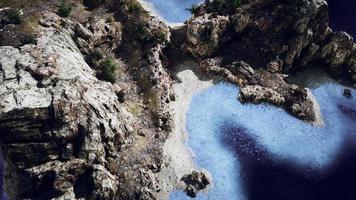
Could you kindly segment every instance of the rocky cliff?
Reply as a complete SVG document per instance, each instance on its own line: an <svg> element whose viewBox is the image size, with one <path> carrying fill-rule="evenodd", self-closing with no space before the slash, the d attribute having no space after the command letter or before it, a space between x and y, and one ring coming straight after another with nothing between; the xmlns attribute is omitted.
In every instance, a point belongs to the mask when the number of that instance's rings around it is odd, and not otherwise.
<svg viewBox="0 0 356 200"><path fill-rule="evenodd" d="M185 42L181 49L202 61L203 70L224 75L229 80L242 86L241 97L244 101L255 102L267 101L283 107L297 117L311 121L315 119L310 98L307 97L307 91L295 85L289 85L283 80L285 75L303 69L319 66L330 72L335 77L342 78L354 84L356 83L356 67L355 60L356 46L351 36L344 32L333 32L329 27L327 2L323 0L317 0L309 1L305 0L289 1L256 0L242 1L237 4L230 5L232 1L210 0L193 10L194 16L183 29L187 29ZM246 69L246 63L255 72Z"/></svg>
<svg viewBox="0 0 356 200"><path fill-rule="evenodd" d="M267 102L284 108L293 115L307 121L316 122L315 103L306 89L289 83L285 79L286 75L304 68L319 66L354 84L356 80L356 47L351 36L344 32L334 33L328 26L328 6L324 0L298 0L294 1L272 0L252 0L230 5L231 1L209 0L194 10L194 16L180 29L171 29L159 19L151 16L135 0L107 0L93 4L71 1L75 8L71 17L61 17L54 11L59 4L46 1L36 5L28 5L18 14L31 16L19 25L0 9L0 117L0 139L6 164L4 190L11 199L159 199L168 196L162 192L164 184L158 181L157 175L168 161L163 158L162 147L173 126L168 104L175 99L170 72L168 65L172 56L165 53L173 49L179 53L185 52L199 61L201 71L206 74L214 74L240 86L239 101L256 103ZM186 183L188 195L194 196L211 182L202 172L194 172L181 178Z"/></svg>
<svg viewBox="0 0 356 200"><path fill-rule="evenodd" d="M161 47L164 43L159 42L146 50L148 56L141 60L146 66L134 75L150 74L145 81L154 82L156 86L148 85L147 90L158 92L154 97L142 97L140 88L135 82L131 69L125 62L126 58L117 56L118 48L126 48L121 42L121 35L125 33L119 21L108 22L101 17L90 17L84 22L80 23L75 19L60 18L56 13L46 11L38 18L39 26L36 30L36 43L18 47L0 46L0 70L1 74L0 85L0 136L3 146L6 163L5 191L11 199L80 199L157 199L160 188L153 173L159 172L162 164L161 146L168 133L161 129L169 129L169 113L165 112L164 104L169 95L170 80L160 61ZM103 57L111 56L117 67L114 83L98 80L103 62L95 64L89 61L94 50L99 51ZM145 21L149 31L158 26L166 27L154 18ZM127 1L121 1L120 5L127 8ZM155 102L156 108L146 102Z"/></svg>

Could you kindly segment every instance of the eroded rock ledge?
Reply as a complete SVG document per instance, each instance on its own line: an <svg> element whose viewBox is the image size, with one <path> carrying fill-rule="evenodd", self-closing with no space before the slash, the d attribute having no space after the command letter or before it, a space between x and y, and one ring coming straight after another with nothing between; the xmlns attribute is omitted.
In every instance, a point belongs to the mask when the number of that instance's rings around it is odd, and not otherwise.
<svg viewBox="0 0 356 200"><path fill-rule="evenodd" d="M37 199L162 199L161 190L162 183L157 182L156 174L165 165L161 149L173 125L166 105L175 98L171 89L172 81L166 66L169 62L163 48L182 49L197 59L203 72L220 76L231 82L240 86L240 101L256 103L267 102L282 107L295 116L307 121L316 121L314 104L306 89L285 82L285 74L317 64L337 75L356 83L356 45L347 33L335 33L328 26L327 4L322 0L298 0L294 1L270 0L253 0L235 9L211 9L212 1L208 1L197 9L193 18L180 30L172 30L166 25L140 8L136 1L118 0L112 5L105 5L114 21L102 19L100 15L79 21L62 18L52 12L45 12L40 16L37 43L18 47L0 46L0 135L7 165L5 181L5 190L12 199L32 198ZM121 80L114 84L100 80L96 76L97 71L86 59L94 49L104 54L104 58L114 57L121 70L115 77ZM186 191L193 197L198 191L206 189L211 181L201 171L194 171L181 179L186 184ZM178 33L185 35L182 43L169 40Z"/></svg>
<svg viewBox="0 0 356 200"><path fill-rule="evenodd" d="M0 70L1 74L0 85L0 138L2 142L7 166L5 178L5 192L13 199L31 198L38 199L76 199L80 198L107 199L157 199L160 189L154 174L160 170L163 160L161 153L161 147L168 133L161 129L169 128L170 124L161 124L169 120L169 113L165 113L163 104L169 96L170 79L160 63L160 46L146 49L149 55L147 67L141 73L152 73L148 80L157 79L157 104L161 106L142 113L143 118L136 116L141 106L137 93L130 91L137 87L131 80L116 84L98 80L93 69L88 65L83 56L91 49L99 44L105 47L107 54L112 54L121 43L121 30L116 29L117 25L96 19L88 22L89 28L77 22L60 18L56 13L44 12L39 21L41 25L37 39L37 45L31 44L16 48L8 46L0 46ZM160 123L160 115L155 123L147 116L154 111L163 114L165 121ZM124 103L122 93L130 94L133 102ZM130 78L129 74L121 74L126 77ZM135 103L135 107L127 103ZM152 26L158 23L153 21Z"/></svg>
<svg viewBox="0 0 356 200"><path fill-rule="evenodd" d="M244 102L251 102L255 103L266 102L281 106L295 116L308 121L315 121L315 115L312 101L308 96L306 90L295 85L291 85L284 81L284 75L307 67L320 66L336 77L344 79L356 84L356 46L351 36L344 32L333 32L329 27L327 2L323 0L271 1L251 0L234 8L230 7L216 7L213 1L207 1L196 9L194 15L182 29L186 29L185 41L181 48L186 52L192 55L199 60L204 71L222 75L228 80L241 86L240 99Z"/></svg>

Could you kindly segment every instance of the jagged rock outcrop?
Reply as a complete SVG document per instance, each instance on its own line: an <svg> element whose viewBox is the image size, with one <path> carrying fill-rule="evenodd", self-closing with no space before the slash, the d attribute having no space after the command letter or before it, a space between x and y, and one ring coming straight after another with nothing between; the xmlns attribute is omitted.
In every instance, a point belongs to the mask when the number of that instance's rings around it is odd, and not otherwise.
<svg viewBox="0 0 356 200"><path fill-rule="evenodd" d="M40 27L36 43L17 48L0 46L0 139L2 143L7 166L5 177L5 190L12 199L137 199L148 200L159 199L161 188L154 175L163 167L162 145L173 125L167 106L174 96L171 86L172 81L166 68L167 60L163 51L171 39L171 29L157 18L150 16L130 0L117 0L110 10L115 10L115 17L121 21L105 20L100 14L81 23L60 17L52 12L44 12L39 19ZM334 33L328 27L327 6L323 0L271 1L253 0L234 11L212 10L204 3L195 17L187 22L186 40L182 49L198 58L203 71L225 77L229 81L241 86L240 97L242 102L268 102L282 107L294 115L308 121L315 120L313 103L306 89L286 83L283 74L316 63L321 63L336 74L347 74L352 80L356 81L356 47L351 37L345 33ZM113 56L120 64L121 76L125 77L119 85L98 80L95 75L98 70L88 64L84 58L90 54L94 48L106 57ZM202 172L194 171L182 179L186 186L186 192L191 196L206 188L212 181Z"/></svg>
<svg viewBox="0 0 356 200"><path fill-rule="evenodd" d="M135 10L133 11L126 5L131 3L127 0L121 0L116 9L120 10L119 15L123 15L126 19L123 23L124 29L123 40L125 44L121 50L124 54L124 58L128 63L132 63L130 70L141 91L143 94L148 108L151 112L156 125L163 131L170 131L173 125L172 122L171 115L168 111L168 105L172 91L171 87L172 81L167 69L165 67L166 57L163 53L163 51L170 42L171 36L171 32L169 27L159 19L148 15L146 10ZM126 51L133 48L138 50L136 51Z"/></svg>
<svg viewBox="0 0 356 200"><path fill-rule="evenodd" d="M73 23L68 20L63 28L59 17L52 13L45 13L41 22L43 26L36 45L26 45L19 49L12 47L0 47L0 70L1 74L0 85L0 139L4 144L4 150L8 167L7 173L21 175L18 180L5 180L6 188L12 188L7 192L12 199L26 198L63 199L85 198L106 199L115 199L119 195L119 186L128 182L120 183L121 173L130 172L129 168L118 169L113 167L124 163L134 162L135 157L128 158L131 153L127 151L134 143L133 133L138 127L138 122L132 115L120 102L120 87L97 79L93 70L88 66L74 41L76 34L88 40L96 36L80 25L66 26ZM148 162L160 153L147 155L141 162ZM128 166L134 169L147 165L137 164ZM138 190L144 190L148 187L137 184ZM139 178L132 176L131 179L140 180ZM153 176L148 182L155 181ZM155 149L147 147L147 151ZM13 175L10 179L17 179Z"/></svg>
<svg viewBox="0 0 356 200"><path fill-rule="evenodd" d="M183 181L186 186L185 193L186 191L187 195L193 198L197 197L197 193L207 188L212 182L211 178L206 174L206 172L195 170L194 170L189 174L187 174L183 176L181 180Z"/></svg>
<svg viewBox="0 0 356 200"><path fill-rule="evenodd" d="M227 63L237 60L242 60L248 63L255 68L267 68L268 64L272 62L278 61L279 67L278 72L282 72L286 73L292 70L297 70L301 68L316 65L320 65L333 73L333 75L345 75L351 80L355 82L355 45L351 36L343 32L333 32L328 26L328 6L325 0L317 0L309 1L305 0L289 1L288 2L280 0L274 1L263 1L251 0L237 8L231 13L231 7L228 9L213 10L209 7L213 4L208 1L204 4L200 6L199 11L192 19L187 22L187 37L183 49L196 57L201 58L220 56L224 57L224 62Z"/></svg>
<svg viewBox="0 0 356 200"><path fill-rule="evenodd" d="M93 17L83 25L78 22L74 22L67 19L61 19L61 22L67 29L72 30L71 35L75 40L76 44L77 44L81 51L85 55L89 53L91 49L96 48L100 48L101 53L106 53L117 49L121 42L122 36L122 30L121 23L116 21L108 22L104 19L97 17Z"/></svg>
<svg viewBox="0 0 356 200"><path fill-rule="evenodd" d="M232 64L222 67L222 58L211 58L200 61L200 67L204 72L223 77L228 81L232 83L240 86L240 94L238 99L243 103L247 103L249 102L257 104L264 102L266 102L285 108L288 112L297 117L306 121L313 122L318 119L315 112L315 106L312 99L307 90L296 85L289 84L284 80L285 74L273 73L264 69L254 69L248 64L242 61L232 63Z"/></svg>
<svg viewBox="0 0 356 200"><path fill-rule="evenodd" d="M250 0L241 5L229 6L220 6L224 4L228 5L229 1L223 1L219 3L208 1L198 7L192 19L188 20L186 26L181 29L186 29L186 37L182 49L200 60L201 70L221 76L231 82L241 86L239 99L243 102L251 102L255 103L268 102L283 107L296 117L309 121L315 120L314 106L311 98L308 94L307 90L287 83L284 79L290 71L296 71L306 67L320 66L329 71L335 76L341 76L356 83L355 64L355 44L352 37L344 32L333 32L328 26L328 4L323 0L271 1Z"/></svg>
<svg viewBox="0 0 356 200"><path fill-rule="evenodd" d="M218 49L220 43L225 33L228 29L230 25L229 17L225 16L214 16L211 14L205 14L195 18L188 23L187 28L187 40L183 47L184 50L191 53L197 57L205 57L213 55Z"/></svg>

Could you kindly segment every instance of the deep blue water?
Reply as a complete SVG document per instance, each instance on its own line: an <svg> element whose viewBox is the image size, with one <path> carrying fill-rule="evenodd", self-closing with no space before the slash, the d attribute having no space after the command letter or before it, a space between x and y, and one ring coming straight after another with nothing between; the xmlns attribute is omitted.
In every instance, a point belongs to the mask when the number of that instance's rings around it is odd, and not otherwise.
<svg viewBox="0 0 356 200"><path fill-rule="evenodd" d="M281 109L266 104L256 105L242 105L236 99L238 88L232 84L220 83L203 92L197 94L193 97L187 117L187 127L189 134L188 143L195 155L195 160L198 167L207 169L212 175L214 180L214 185L208 194L199 194L197 199L226 200L239 200L248 199L259 200L314 199L331 200L356 200L356 99L346 99L342 94L344 87L333 83L327 83L312 90L318 101L326 124L323 128L315 127L305 123L291 116ZM174 192L169 199L173 200L191 199L182 192Z"/></svg>
<svg viewBox="0 0 356 200"><path fill-rule="evenodd" d="M164 18L167 22L172 23L182 23L187 20L191 17L191 13L186 9L191 7L194 4L198 4L204 1L205 0L149 0L149 1L157 13Z"/></svg>
<svg viewBox="0 0 356 200"><path fill-rule="evenodd" d="M347 32L355 38L356 36L356 1L354 0L327 0L329 4L329 6L330 24L333 30L338 31L345 31Z"/></svg>

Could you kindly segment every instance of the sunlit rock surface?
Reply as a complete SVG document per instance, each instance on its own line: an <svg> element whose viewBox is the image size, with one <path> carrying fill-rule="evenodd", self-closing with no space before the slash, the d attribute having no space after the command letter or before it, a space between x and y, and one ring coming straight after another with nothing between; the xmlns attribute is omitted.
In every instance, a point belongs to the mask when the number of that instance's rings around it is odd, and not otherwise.
<svg viewBox="0 0 356 200"><path fill-rule="evenodd" d="M207 169L213 175L214 185L210 192L206 194L200 194L197 199L219 199L223 200L240 199L264 199L260 195L264 195L276 199L304 197L308 199L318 198L327 199L345 198L354 190L350 187L356 179L347 180L340 180L336 183L328 182L328 171L334 172L341 154L345 153L345 143L355 141L353 137L356 133L355 123L356 119L356 100L347 98L342 95L344 87L333 83L327 83L312 90L320 105L326 126L319 128L303 122L289 115L281 109L264 104L258 105L242 105L236 99L238 88L230 84L220 83L201 93L196 94L193 99L187 117L187 128L189 132L188 144L195 155L196 163L199 167ZM279 190L272 192L261 191L258 186L269 188L269 182L276 187L286 188L285 192ZM346 187L348 194L336 189L329 190L335 195L327 198L328 193L323 193L320 188L337 188ZM170 199L189 199L184 193L174 192ZM311 183L317 189L307 190ZM255 186L253 194L249 190L251 186ZM256 185L259 181L265 185ZM356 177L353 173L348 175L352 177Z"/></svg>

